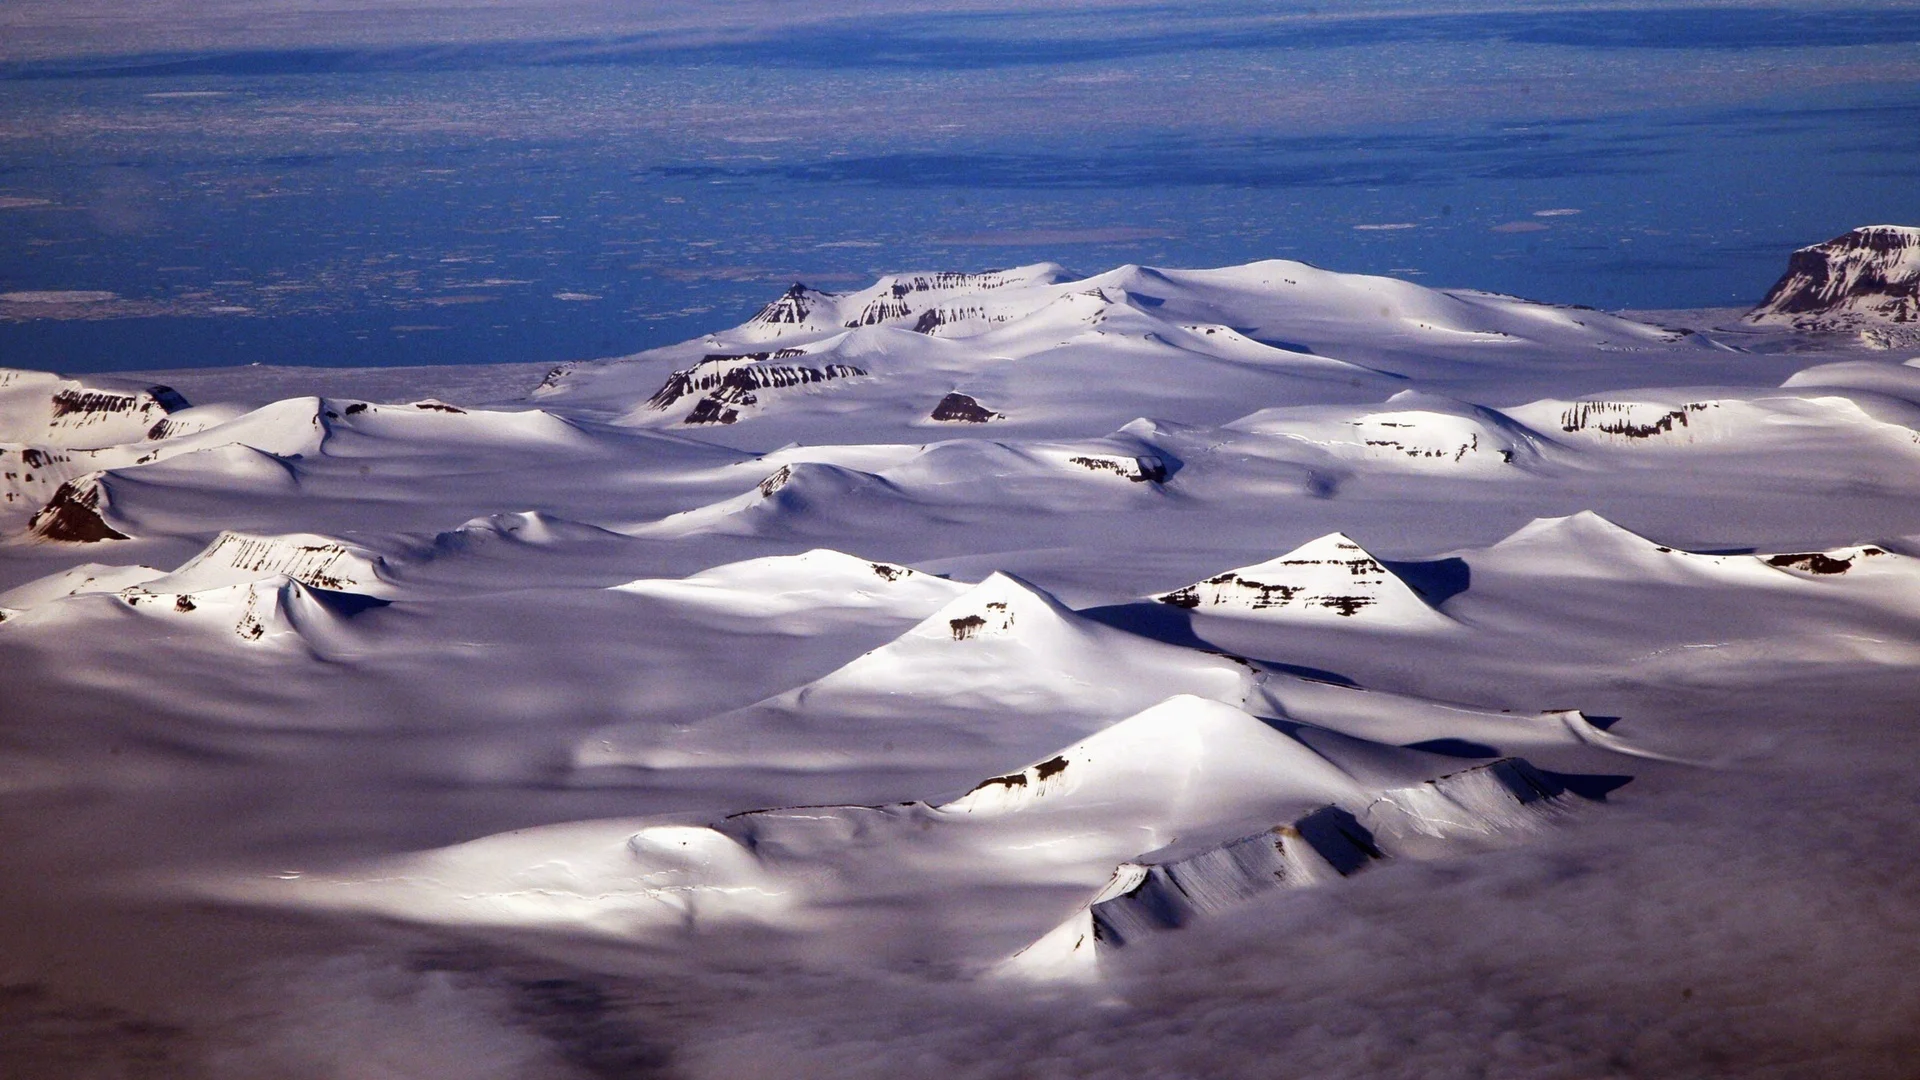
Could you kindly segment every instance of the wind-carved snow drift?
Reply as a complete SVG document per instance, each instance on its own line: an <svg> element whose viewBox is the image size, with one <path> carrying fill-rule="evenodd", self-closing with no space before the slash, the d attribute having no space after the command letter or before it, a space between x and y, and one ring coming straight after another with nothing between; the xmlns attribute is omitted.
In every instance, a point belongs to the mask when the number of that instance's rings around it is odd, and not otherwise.
<svg viewBox="0 0 1920 1080"><path fill-rule="evenodd" d="M1753 324L1789 326L1799 330L1860 332L1866 344L1890 347L1920 343L1920 228L1876 224L1855 229L1841 236L1792 252L1787 272L1745 318Z"/></svg>

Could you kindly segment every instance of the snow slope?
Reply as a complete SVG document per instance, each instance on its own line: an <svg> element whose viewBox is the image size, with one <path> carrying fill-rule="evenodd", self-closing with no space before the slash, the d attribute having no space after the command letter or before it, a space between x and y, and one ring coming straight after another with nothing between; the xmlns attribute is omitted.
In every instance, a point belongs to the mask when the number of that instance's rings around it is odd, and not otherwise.
<svg viewBox="0 0 1920 1080"><path fill-rule="evenodd" d="M393 402L301 392L260 405L196 376L192 407L155 386L15 372L0 382L0 782L0 942L26 979L54 978L90 945L161 973L148 926L178 927L239 972L362 950L378 970L481 980L505 995L560 994L597 1047L618 1024L673 1044L688 1075L747 1075L710 1045L715 1030L779 1033L783 1048L838 1046L834 1032L927 1009L929 1030L996 1016L1042 1072L1053 1030L1123 1044L1179 1000L1188 1022L1247 1001L1332 1002L1363 1020L1398 1000L1435 1017L1485 1005L1610 1016L1587 982L1606 967L1661 1011L1716 1008L1784 969L1844 981L1863 949L1900 960L1908 876L1893 852L1913 843L1910 707L1920 652L1920 367L1856 339L1767 321L1686 333L1600 312L1273 261L1204 271L1125 266L1088 277L1049 263L988 273L900 273L847 293L791 288L745 324L649 354L568 364L515 399L435 401L391 378ZM1898 276L1866 246L1831 263L1863 320ZM1799 1015L1834 1016L1863 995L1813 987ZM103 895L131 914L76 930ZM1600 1037L1586 1073L1622 1067ZM341 991L371 1009L385 990Z"/></svg>

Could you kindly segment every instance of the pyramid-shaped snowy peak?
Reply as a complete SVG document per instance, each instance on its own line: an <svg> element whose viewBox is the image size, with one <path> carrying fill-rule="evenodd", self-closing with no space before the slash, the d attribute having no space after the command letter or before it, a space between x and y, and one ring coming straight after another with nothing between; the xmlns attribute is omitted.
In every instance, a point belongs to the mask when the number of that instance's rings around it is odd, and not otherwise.
<svg viewBox="0 0 1920 1080"><path fill-rule="evenodd" d="M1276 619L1350 620L1376 627L1419 629L1443 625L1449 622L1394 573L1353 540L1337 531L1309 542L1275 559L1222 573L1159 597L1162 602L1203 612Z"/></svg>
<svg viewBox="0 0 1920 1080"><path fill-rule="evenodd" d="M987 770L999 762L1045 752L1180 692L1239 704L1254 692L1252 671L1220 656L1164 644L1101 625L1071 611L1049 594L1011 575L997 573L946 604L897 638L807 685L755 704L665 734L653 725L622 725L593 734L583 744L578 758L583 765L629 764L656 767L756 764L811 768L884 761Z"/></svg>
<svg viewBox="0 0 1920 1080"><path fill-rule="evenodd" d="M1360 798L1360 790L1346 773L1311 749L1234 705L1190 695L1175 695L1016 772L987 779L941 810L984 817L1024 811L1096 811L1104 820L1123 816L1129 824L1168 837L1196 826L1271 813L1286 803L1308 806L1337 799Z"/></svg>

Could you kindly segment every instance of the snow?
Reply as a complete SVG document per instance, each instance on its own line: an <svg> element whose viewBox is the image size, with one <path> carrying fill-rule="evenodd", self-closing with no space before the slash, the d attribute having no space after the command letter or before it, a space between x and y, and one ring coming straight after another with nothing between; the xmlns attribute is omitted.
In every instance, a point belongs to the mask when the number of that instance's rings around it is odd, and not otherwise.
<svg viewBox="0 0 1920 1080"><path fill-rule="evenodd" d="M754 705L663 733L651 724L624 725L594 733L582 744L578 760L584 765L711 768L755 763L793 769L826 769L865 759L932 768L963 762L955 743L1003 753L1037 752L1180 691L1239 703L1255 692L1251 671L1233 662L1122 633L1079 616L1050 595L1010 575L996 574L942 606L896 639L807 684Z"/></svg>
<svg viewBox="0 0 1920 1080"><path fill-rule="evenodd" d="M1271 560L1225 572L1161 596L1160 601L1179 607L1286 620L1355 619L1408 630L1433 629L1447 623L1410 588L1356 542L1338 532L1314 540Z"/></svg>
<svg viewBox="0 0 1920 1080"><path fill-rule="evenodd" d="M1394 994L1430 1011L1575 999L1588 972L1649 969L1729 1001L1782 965L1851 978L1801 932L1829 918L1884 945L1911 889L1895 852L1911 844L1912 672L1920 660L1920 386L1914 368L1841 332L1764 324L1687 334L1603 313L1273 261L1205 271L1126 266L1088 277L1049 263L990 274L899 273L847 294L793 289L746 324L646 354L567 367L491 400L429 373L383 375L374 401L280 374L194 375L191 407L154 385L11 371L0 377L0 658L0 784L14 926L101 894L217 938L226 918L258 920L238 941L305 971L274 937L302 911L404 971L424 939L482 969L509 953L568 985L621 986L650 1024L683 1007L691 1033L734 1023L896 1029L902 994L979 1039L998 1008L1097 1043L1163 1012L1272 999L1357 1017ZM991 415L982 424L931 418L956 393ZM688 422L718 392L730 422Z"/></svg>

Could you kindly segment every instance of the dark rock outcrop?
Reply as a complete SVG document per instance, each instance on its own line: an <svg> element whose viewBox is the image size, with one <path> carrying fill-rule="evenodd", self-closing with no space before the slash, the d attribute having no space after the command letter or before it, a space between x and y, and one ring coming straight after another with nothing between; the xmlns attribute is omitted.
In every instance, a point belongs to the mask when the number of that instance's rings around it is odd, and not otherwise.
<svg viewBox="0 0 1920 1080"><path fill-rule="evenodd" d="M930 419L943 422L982 423L1005 418L1003 414L985 408L969 395L954 392L946 395L931 412Z"/></svg>
<svg viewBox="0 0 1920 1080"><path fill-rule="evenodd" d="M104 501L103 492L96 477L86 477L63 483L48 503L32 517L29 526L30 533L43 539L61 542L82 543L130 539L127 535L116 530L108 524L100 512Z"/></svg>
<svg viewBox="0 0 1920 1080"><path fill-rule="evenodd" d="M819 367L772 362L806 355L800 349L782 349L777 351L742 354L710 354L691 367L674 371L647 403L649 408L664 411L691 394L704 394L683 422L690 424L731 424L738 420L743 408L759 403L757 391L788 388L807 384L868 375L864 369L848 364L829 364Z"/></svg>
<svg viewBox="0 0 1920 1080"><path fill-rule="evenodd" d="M1826 242L1799 249L1790 256L1787 272L1746 317L1749 322L1813 330L1868 331L1877 328L1894 328L1899 335L1920 338L1920 272L1920 228L1886 225L1861 227Z"/></svg>
<svg viewBox="0 0 1920 1080"><path fill-rule="evenodd" d="M749 325L776 327L795 327L805 325L815 306L815 291L796 281L777 299L767 305L749 321Z"/></svg>

